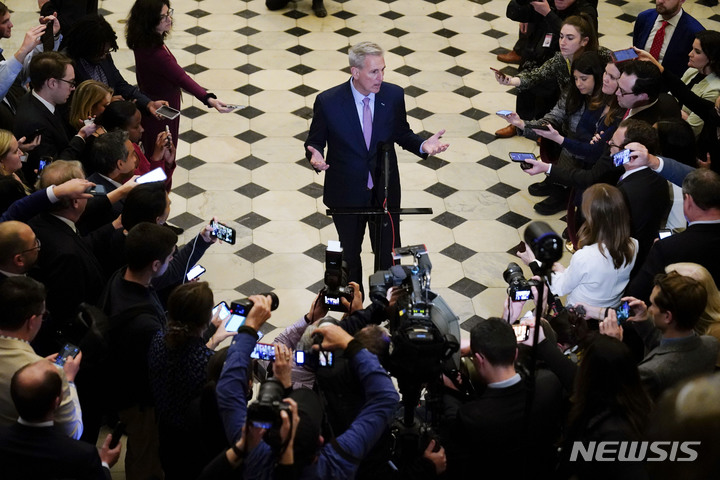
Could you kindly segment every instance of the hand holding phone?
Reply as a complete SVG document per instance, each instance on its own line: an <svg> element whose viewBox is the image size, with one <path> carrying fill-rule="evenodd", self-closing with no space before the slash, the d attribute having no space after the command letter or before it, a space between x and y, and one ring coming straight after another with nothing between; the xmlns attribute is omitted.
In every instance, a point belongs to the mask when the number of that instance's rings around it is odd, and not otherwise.
<svg viewBox="0 0 720 480"><path fill-rule="evenodd" d="M75 358L79 352L79 347L70 343L66 343L59 353L54 363L59 366L64 366L68 358L71 357Z"/></svg>
<svg viewBox="0 0 720 480"><path fill-rule="evenodd" d="M529 159L533 160L537 160L536 156L532 153L510 152L509 155L512 161L520 163L521 169L526 170L532 168L532 164L525 162Z"/></svg>
<svg viewBox="0 0 720 480"><path fill-rule="evenodd" d="M169 120L173 120L180 115L180 111L168 106L164 105L156 110L156 114Z"/></svg>
<svg viewBox="0 0 720 480"><path fill-rule="evenodd" d="M236 240L236 231L232 228L213 219L209 222L212 230L211 235L229 244L234 245Z"/></svg>
<svg viewBox="0 0 720 480"><path fill-rule="evenodd" d="M625 149L613 155L613 164L617 167L626 164L630 162L630 156L631 150Z"/></svg>
<svg viewBox="0 0 720 480"><path fill-rule="evenodd" d="M167 175L162 167L158 167L153 170L142 175L136 179L136 183L140 184L153 182L164 181L167 179Z"/></svg>
<svg viewBox="0 0 720 480"><path fill-rule="evenodd" d="M50 20L45 23L46 28L41 37L41 41L43 46L43 52L49 52L54 50L54 20Z"/></svg>
<svg viewBox="0 0 720 480"><path fill-rule="evenodd" d="M275 348L273 344L267 344L258 342L253 350L250 355L250 358L274 361L275 359Z"/></svg>
<svg viewBox="0 0 720 480"><path fill-rule="evenodd" d="M198 264L197 264L187 272L186 277L187 281L191 281L197 278L201 275L206 272L206 269L202 266Z"/></svg>
<svg viewBox="0 0 720 480"><path fill-rule="evenodd" d="M638 55L633 48L624 49L612 52L612 57L615 63L619 63L638 58Z"/></svg>
<svg viewBox="0 0 720 480"><path fill-rule="evenodd" d="M488 67L496 74L496 77L499 77L505 80L508 78L506 74L505 74L499 70L492 67Z"/></svg>

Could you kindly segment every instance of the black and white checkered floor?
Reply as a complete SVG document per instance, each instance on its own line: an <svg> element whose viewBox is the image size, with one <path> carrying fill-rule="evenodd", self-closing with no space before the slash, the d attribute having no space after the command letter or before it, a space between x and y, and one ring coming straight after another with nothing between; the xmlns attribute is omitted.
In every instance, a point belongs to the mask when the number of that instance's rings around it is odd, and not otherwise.
<svg viewBox="0 0 720 480"><path fill-rule="evenodd" d="M321 201L323 176L314 174L304 159L303 144L310 121L315 94L348 79L347 45L370 39L386 48L387 80L405 87L408 113L413 130L429 134L445 127L450 149L439 157L421 161L407 152L400 152L404 207L433 207L433 215L406 218L401 227L404 244L426 243L433 264L432 287L448 301L467 332L480 318L500 314L505 285L501 274L513 257L507 253L521 239L526 223L539 218L525 187L534 181L506 158L509 151L533 151L537 145L523 138L496 140L492 133L506 123L492 113L500 108L514 108L514 96L495 82L489 66L504 68L494 57L514 45L517 24L505 18L505 0L325 0L329 15L322 20L312 15L310 0L299 0L276 12L267 11L263 0L174 0L174 31L167 44L183 67L201 84L226 102L248 105L246 109L223 115L206 109L198 100L185 95L178 158L173 187L171 222L186 228L185 241L215 214L238 230L237 245L215 245L201 260L218 302L274 289L280 298L280 307L272 316L268 339L306 312L323 278L324 246L337 235ZM635 14L653 5L645 1L609 0L599 2L601 43L610 49L628 48ZM2 42L6 51L13 51L31 22L36 22L35 1L8 1L15 25L12 39ZM124 48L123 21L132 3L127 0L101 0L101 12L114 26ZM710 29L719 29L720 10L689 1L685 8ZM132 52L125 48L113 55L128 80L134 81ZM558 216L543 218L559 231L564 227ZM369 253L364 255L367 276L373 259Z"/></svg>

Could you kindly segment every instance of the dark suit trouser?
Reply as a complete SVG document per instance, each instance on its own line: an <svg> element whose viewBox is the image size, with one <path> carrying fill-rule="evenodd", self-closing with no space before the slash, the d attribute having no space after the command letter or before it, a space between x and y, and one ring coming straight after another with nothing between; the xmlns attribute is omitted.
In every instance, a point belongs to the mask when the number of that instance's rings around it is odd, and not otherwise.
<svg viewBox="0 0 720 480"><path fill-rule="evenodd" d="M366 225L370 226L370 235L373 252L378 252L376 237L378 227L382 228L382 242L378 249L381 253L380 260L380 270L389 269L393 265L392 250L393 243L396 247L401 245L399 230L399 215L392 214L392 228L390 220L386 214L380 221L377 216L359 215L334 215L333 219L343 251L343 257L348 267L348 279L358 283L364 293L363 284L362 265L360 256Z"/></svg>

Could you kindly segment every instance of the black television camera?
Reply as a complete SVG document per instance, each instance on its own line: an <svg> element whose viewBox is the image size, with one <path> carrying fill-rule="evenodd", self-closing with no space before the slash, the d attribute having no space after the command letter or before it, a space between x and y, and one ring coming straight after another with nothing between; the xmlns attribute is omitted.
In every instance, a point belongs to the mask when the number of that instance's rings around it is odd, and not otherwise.
<svg viewBox="0 0 720 480"><path fill-rule="evenodd" d="M348 311L341 302L341 298L346 298L348 302L352 303L354 292L353 288L348 285L348 275L347 266L343 259L343 250L339 242L333 241L329 241L326 250L326 264L324 276L324 287L321 292L324 304L332 311Z"/></svg>
<svg viewBox="0 0 720 480"><path fill-rule="evenodd" d="M403 409L402 418L398 418L391 426L391 432L394 439L393 462L401 469L413 464L434 437L433 428L439 426L442 409L441 390L441 371L457 370L459 363L459 320L442 298L430 290L431 264L424 244L395 249L396 259L405 256L413 256L413 265L396 265L387 270L379 271L369 277L370 297L374 302L385 298L390 287L401 287L404 291L396 303L397 313L388 320L391 339L388 368L391 374L396 377L402 398ZM426 389L425 404L429 414L430 424L415 418L415 408L420 403L422 389Z"/></svg>
<svg viewBox="0 0 720 480"><path fill-rule="evenodd" d="M274 449L279 449L282 445L280 434L280 429L282 425L282 418L280 412L285 410L292 420L290 405L282 401L284 396L284 388L280 381L274 378L270 378L261 384L259 389L257 400L249 405L247 411L247 422L253 426L259 428L263 428L267 430L264 436L264 441Z"/></svg>

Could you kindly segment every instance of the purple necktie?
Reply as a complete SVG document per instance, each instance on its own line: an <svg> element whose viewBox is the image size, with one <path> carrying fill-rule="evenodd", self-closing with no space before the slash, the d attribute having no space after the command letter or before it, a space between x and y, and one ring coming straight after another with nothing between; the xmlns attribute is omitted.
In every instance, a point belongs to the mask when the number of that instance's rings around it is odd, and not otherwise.
<svg viewBox="0 0 720 480"><path fill-rule="evenodd" d="M370 100L368 96L363 99L363 133L366 145L369 151L371 141L372 131L372 114L369 105ZM369 171L368 177L367 188L372 189L374 184L373 183L372 176Z"/></svg>

